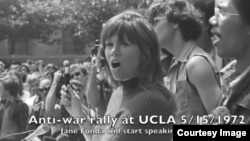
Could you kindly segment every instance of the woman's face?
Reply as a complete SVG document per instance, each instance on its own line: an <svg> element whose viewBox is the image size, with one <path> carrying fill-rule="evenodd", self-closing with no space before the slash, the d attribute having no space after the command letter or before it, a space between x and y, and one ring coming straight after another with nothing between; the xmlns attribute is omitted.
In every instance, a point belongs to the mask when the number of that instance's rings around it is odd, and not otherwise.
<svg viewBox="0 0 250 141"><path fill-rule="evenodd" d="M87 76L85 76L79 68L73 68L70 72L70 77L71 79L75 79L80 81L84 84L85 84L87 80Z"/></svg>
<svg viewBox="0 0 250 141"><path fill-rule="evenodd" d="M28 75L28 71L27 68L23 67L21 67L20 73L23 77L23 75L26 76Z"/></svg>
<svg viewBox="0 0 250 141"><path fill-rule="evenodd" d="M42 100L45 100L46 97L50 88L51 82L51 81L47 79L43 79L45 80L40 81L39 88L39 93L41 96Z"/></svg>
<svg viewBox="0 0 250 141"><path fill-rule="evenodd" d="M33 94L38 94L39 92L39 88L40 80L39 79L35 79L35 80L30 81L30 93Z"/></svg>
<svg viewBox="0 0 250 141"><path fill-rule="evenodd" d="M218 48L218 54L222 57L231 57L236 58L244 53L247 46L245 41L248 41L247 37L248 37L245 23L242 20L234 4L233 5L233 0L216 0L215 12L214 16L210 18L210 24L214 27L212 27L211 31L213 35L212 40L214 46Z"/></svg>
<svg viewBox="0 0 250 141"><path fill-rule="evenodd" d="M173 23L169 22L166 18L166 16L162 15L160 15L155 18L154 17L154 22L155 22L153 26L154 27L154 31L156 32L157 37L159 41L160 47L163 48L167 49L170 52L172 52L171 45L171 43L173 40L175 32L175 28Z"/></svg>
<svg viewBox="0 0 250 141"><path fill-rule="evenodd" d="M125 43L121 43L118 39L116 34L110 38L105 41L105 56L113 77L115 81L124 81L138 76L140 72L139 73L140 55L140 50L138 46L138 45L131 44L125 37Z"/></svg>

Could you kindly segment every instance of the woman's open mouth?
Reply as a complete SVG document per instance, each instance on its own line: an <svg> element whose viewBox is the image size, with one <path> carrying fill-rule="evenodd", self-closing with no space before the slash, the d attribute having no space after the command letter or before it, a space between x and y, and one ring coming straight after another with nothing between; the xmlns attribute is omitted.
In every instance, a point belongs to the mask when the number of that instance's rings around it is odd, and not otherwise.
<svg viewBox="0 0 250 141"><path fill-rule="evenodd" d="M121 63L117 60L111 60L111 70L116 70L120 69L121 65Z"/></svg>
<svg viewBox="0 0 250 141"><path fill-rule="evenodd" d="M213 34L212 38L211 36L212 44L217 47L216 45L218 44L221 39L221 36L218 34Z"/></svg>

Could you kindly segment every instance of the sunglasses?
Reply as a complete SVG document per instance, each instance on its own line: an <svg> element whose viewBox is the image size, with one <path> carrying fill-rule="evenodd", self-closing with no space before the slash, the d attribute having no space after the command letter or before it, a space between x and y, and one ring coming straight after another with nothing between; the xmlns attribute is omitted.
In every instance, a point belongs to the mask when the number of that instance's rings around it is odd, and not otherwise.
<svg viewBox="0 0 250 141"><path fill-rule="evenodd" d="M39 92L48 92L50 88L51 87L47 87L43 88L39 88Z"/></svg>
<svg viewBox="0 0 250 141"><path fill-rule="evenodd" d="M76 72L76 73L70 75L70 78L73 79L74 77L78 77L82 74L80 72Z"/></svg>

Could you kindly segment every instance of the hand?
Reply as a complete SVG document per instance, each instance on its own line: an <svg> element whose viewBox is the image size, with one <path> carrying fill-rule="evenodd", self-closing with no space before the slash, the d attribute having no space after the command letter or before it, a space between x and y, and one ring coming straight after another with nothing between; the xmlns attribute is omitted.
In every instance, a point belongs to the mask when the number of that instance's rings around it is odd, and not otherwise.
<svg viewBox="0 0 250 141"><path fill-rule="evenodd" d="M35 111L37 111L43 107L43 101L39 101L41 102L36 103L32 106L32 110Z"/></svg>
<svg viewBox="0 0 250 141"><path fill-rule="evenodd" d="M61 102L65 107L67 111L68 111L71 116L76 117L86 117L87 119L87 115L88 111L86 107L81 103L81 100L79 96L76 92L76 91L73 90L69 84L67 87L63 86L61 90Z"/></svg>
<svg viewBox="0 0 250 141"><path fill-rule="evenodd" d="M57 84L58 84L62 76L62 74L61 70L59 70L54 73L54 78L53 82Z"/></svg>
<svg viewBox="0 0 250 141"><path fill-rule="evenodd" d="M91 60L91 67L97 67L98 65L97 57L95 56L93 56Z"/></svg>

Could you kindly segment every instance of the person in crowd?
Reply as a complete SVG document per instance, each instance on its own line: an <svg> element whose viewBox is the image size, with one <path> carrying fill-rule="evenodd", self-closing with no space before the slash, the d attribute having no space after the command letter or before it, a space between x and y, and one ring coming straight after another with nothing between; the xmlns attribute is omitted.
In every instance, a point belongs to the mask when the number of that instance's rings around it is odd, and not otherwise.
<svg viewBox="0 0 250 141"><path fill-rule="evenodd" d="M20 68L19 72L21 76L23 84L24 83L26 83L27 77L30 72L29 68L27 64L22 64Z"/></svg>
<svg viewBox="0 0 250 141"><path fill-rule="evenodd" d="M230 63L221 71L222 75L223 83L223 91L227 101L233 97L228 96L231 95L230 91L234 89L237 93L237 97L232 100L232 104L228 107L232 115L242 115L245 117L244 121L246 124L250 124L250 108L249 104L250 100L250 79L249 77L250 57L250 1L249 0L216 0L215 8L215 12L214 16L210 19L210 23L212 27L211 31L213 35L212 40L213 40L213 44L218 50L218 55L224 58L234 58L235 60ZM232 86L233 81L239 79L237 85L242 86L236 88ZM240 77L240 79L237 77L247 73L249 74L244 77ZM242 84L241 80L245 80ZM240 122L234 123L236 124Z"/></svg>
<svg viewBox="0 0 250 141"><path fill-rule="evenodd" d="M52 82L53 78L53 74L57 71L56 65L55 67L55 64L50 63L46 65L44 69L44 77L45 77L51 80Z"/></svg>
<svg viewBox="0 0 250 141"><path fill-rule="evenodd" d="M83 65L87 68L88 72L89 74L90 72L91 67L90 69L91 61L91 56L88 57L84 60Z"/></svg>
<svg viewBox="0 0 250 141"><path fill-rule="evenodd" d="M11 64L9 68L9 72L19 72L20 66L20 65L16 63L12 63L14 64Z"/></svg>
<svg viewBox="0 0 250 141"><path fill-rule="evenodd" d="M0 79L0 96L1 100L0 105L0 138L4 138L5 140L12 141L18 141L22 139L24 137L21 135L16 135L11 136L11 134L25 131L25 127L26 127L29 114L29 111L28 106L18 97L20 88L19 87L21 86L18 81L17 81L15 76L12 75L14 74L8 74L6 75ZM6 136L9 135L8 137Z"/></svg>
<svg viewBox="0 0 250 141"><path fill-rule="evenodd" d="M29 107L29 108L31 112L32 106L36 103L40 101L39 92L39 86L41 77L42 77L40 73L38 72L35 72L31 73L28 77L28 81L27 79L29 91L25 95L24 94L22 98L24 101Z"/></svg>
<svg viewBox="0 0 250 141"><path fill-rule="evenodd" d="M34 61L29 59L25 61L27 62L26 63L30 66L35 63L34 62Z"/></svg>
<svg viewBox="0 0 250 141"><path fill-rule="evenodd" d="M101 54L105 60L105 64L113 79L119 83L119 85L112 94L105 114L118 119L115 125L111 126L110 124L104 125L96 125L95 127L88 121L80 125L81 128L86 129L99 129L108 130L119 128L122 130L137 129L154 129L167 128L171 127L171 124L165 125L140 124L139 115L146 116L153 116L151 115L161 116L165 119L174 113L175 105L172 94L164 87L163 82L162 72L160 64L160 55L157 37L152 27L141 14L131 11L125 11L115 16L108 20L101 33L101 41L102 47ZM99 134L84 134L86 140L99 141L109 140L110 141L137 141L141 140L146 141L166 141L171 140L171 134L159 135L153 135L149 136L143 132L140 134L131 135L127 134L111 134L107 133ZM74 117L84 117L89 118L88 109L81 102L81 100L74 90L69 85L66 89L61 89L62 97L62 102L65 106L68 112ZM122 124L122 119L126 117L134 117L134 124Z"/></svg>
<svg viewBox="0 0 250 141"><path fill-rule="evenodd" d="M188 0L194 5L196 9L200 11L202 15L202 19L203 25L202 32L200 36L197 41L197 44L205 51L212 55L216 55L215 54L211 39L211 27L213 27L209 24L209 20L214 14L214 10L215 0Z"/></svg>
<svg viewBox="0 0 250 141"><path fill-rule="evenodd" d="M202 29L201 22L201 15L199 11L194 8L194 6L186 1L180 0L169 0L166 2L153 3L149 10L150 10L149 15L151 23L152 22L160 44L160 47L166 50L174 56L170 67L167 73L167 77L165 80L166 87L170 89L170 91L174 93L177 105L177 118L179 118L183 115L185 115L189 118L195 115L206 115L212 112L219 104L222 98L222 94L220 86L218 73L213 60L210 55L198 46L196 41L199 37Z"/></svg>
<svg viewBox="0 0 250 141"><path fill-rule="evenodd" d="M77 64L73 64L71 65L70 66L70 79L75 79L81 81L82 84L85 85L87 81L88 72L87 68L86 68L82 65Z"/></svg>
<svg viewBox="0 0 250 141"><path fill-rule="evenodd" d="M15 79L19 86L18 89L18 96L22 99L23 96L25 92L24 91L23 87L23 83L20 73L11 71L11 72L6 73L9 75L10 75Z"/></svg>
<svg viewBox="0 0 250 141"><path fill-rule="evenodd" d="M69 113L65 110L64 106L60 104L60 92L61 86L64 84L61 84L63 77L63 73L60 69L58 71L54 73L54 77L52 82L51 87L46 98L45 107L45 111L48 117L49 116L53 116L59 119L63 117L69 117ZM87 71L82 67L78 65L71 65L70 68L70 83L73 88L79 93L82 101L85 101L84 103L87 104L86 100L85 91L85 87L84 87L87 80L85 75ZM60 134L61 128L70 129L79 129L79 127L74 125L65 125L61 123L56 125L55 125L52 130L52 136L55 137L59 135ZM80 130L77 134L70 134L69 137L70 140L77 140L79 139L84 141L84 137L80 134Z"/></svg>
<svg viewBox="0 0 250 141"><path fill-rule="evenodd" d="M39 69L36 63L34 63L30 65L30 73L39 72Z"/></svg>
<svg viewBox="0 0 250 141"><path fill-rule="evenodd" d="M40 72L40 74L44 76L44 72L45 64L44 60L38 60L37 62L36 60L36 65L38 69L38 72Z"/></svg>
<svg viewBox="0 0 250 141"><path fill-rule="evenodd" d="M37 120L40 117L46 117L45 110L45 100L51 85L51 80L46 78L41 78L40 81L39 85L39 89L38 96L40 100L39 101L35 101L35 103L33 104L29 118L33 117L34 116ZM28 126L27 124L27 129L29 130L33 130L37 128L40 124L29 124Z"/></svg>

